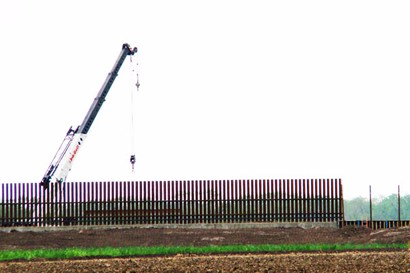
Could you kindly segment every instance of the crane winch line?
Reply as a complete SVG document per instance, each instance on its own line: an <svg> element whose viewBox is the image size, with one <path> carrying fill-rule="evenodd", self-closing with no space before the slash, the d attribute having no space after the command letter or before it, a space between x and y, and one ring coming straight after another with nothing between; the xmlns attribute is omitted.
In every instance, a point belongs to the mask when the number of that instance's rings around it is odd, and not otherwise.
<svg viewBox="0 0 410 273"><path fill-rule="evenodd" d="M134 88L135 87L131 88L131 100L130 98L131 104L131 118L130 116L131 122L130 128L131 136L131 151L130 162L132 166L132 172L134 172L134 166L136 161L135 150L135 146L134 141L135 143L135 139L134 122L135 124L134 117ZM136 74L136 83L135 85L137 89L138 92L139 90L139 85L140 87L138 72ZM130 57L131 71L131 72L133 76L135 71L136 73L136 67L135 70L132 61L132 57ZM135 67L139 66L138 65L138 62L136 62Z"/></svg>

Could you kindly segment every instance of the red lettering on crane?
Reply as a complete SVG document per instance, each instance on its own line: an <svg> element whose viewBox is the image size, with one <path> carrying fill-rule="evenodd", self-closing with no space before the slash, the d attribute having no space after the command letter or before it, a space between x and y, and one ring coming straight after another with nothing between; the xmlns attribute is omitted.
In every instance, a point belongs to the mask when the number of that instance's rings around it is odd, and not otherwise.
<svg viewBox="0 0 410 273"><path fill-rule="evenodd" d="M73 152L73 153L69 159L69 160L71 163L74 158L78 150L80 145L78 144L75 148Z"/></svg>

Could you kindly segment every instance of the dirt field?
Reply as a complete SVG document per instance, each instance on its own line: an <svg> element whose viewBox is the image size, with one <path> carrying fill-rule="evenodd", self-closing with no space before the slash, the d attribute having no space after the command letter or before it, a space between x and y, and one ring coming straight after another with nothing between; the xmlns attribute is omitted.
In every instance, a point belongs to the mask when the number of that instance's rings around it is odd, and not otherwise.
<svg viewBox="0 0 410 273"><path fill-rule="evenodd" d="M168 257L149 257L114 259L89 259L61 261L0 262L0 272L410 272L410 251L402 251L321 253L255 254L213 255L176 255ZM298 228L258 228L236 229L179 229L157 228L95 229L78 229L69 231L39 232L0 232L0 249L64 248L69 247L111 246L144 246L167 245L193 245L198 246L207 245L256 244L318 243L410 243L410 228L373 231L365 228L348 228L343 229L323 228L302 229Z"/></svg>
<svg viewBox="0 0 410 273"><path fill-rule="evenodd" d="M222 256L218 255L178 255L170 257L157 257L135 258L79 260L22 262L0 263L0 271L17 273L28 272L38 273L47 272L158 272L409 272L409 254L404 252L379 252L373 253L348 252L344 253L291 253L287 254L231 255Z"/></svg>

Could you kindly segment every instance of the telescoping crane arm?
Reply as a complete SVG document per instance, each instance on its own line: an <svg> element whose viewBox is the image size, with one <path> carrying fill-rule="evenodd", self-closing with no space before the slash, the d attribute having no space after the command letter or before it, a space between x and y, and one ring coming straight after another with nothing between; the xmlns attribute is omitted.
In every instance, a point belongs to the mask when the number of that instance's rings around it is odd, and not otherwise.
<svg viewBox="0 0 410 273"><path fill-rule="evenodd" d="M74 130L71 126L64 139L40 183L46 190L50 183L54 181L60 183L65 181L68 174L71 169L73 161L86 136L106 97L125 59L129 55L134 55L137 51L136 47L132 48L127 44L123 44L121 52L112 69L108 75L97 96L94 100L90 108L81 125Z"/></svg>

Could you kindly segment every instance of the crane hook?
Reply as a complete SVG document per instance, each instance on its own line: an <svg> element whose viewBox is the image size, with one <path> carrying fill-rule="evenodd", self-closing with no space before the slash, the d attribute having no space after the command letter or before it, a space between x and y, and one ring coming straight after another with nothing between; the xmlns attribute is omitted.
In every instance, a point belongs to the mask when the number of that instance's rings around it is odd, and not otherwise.
<svg viewBox="0 0 410 273"><path fill-rule="evenodd" d="M139 80L139 76L137 72L137 81L135 85L136 85L137 89L138 92L139 90L140 85Z"/></svg>
<svg viewBox="0 0 410 273"><path fill-rule="evenodd" d="M132 163L132 170L134 173L134 165L136 161L135 154L133 155L131 155L130 160L131 165Z"/></svg>

